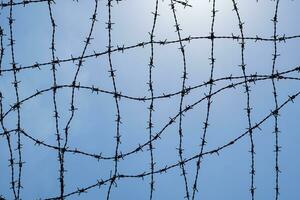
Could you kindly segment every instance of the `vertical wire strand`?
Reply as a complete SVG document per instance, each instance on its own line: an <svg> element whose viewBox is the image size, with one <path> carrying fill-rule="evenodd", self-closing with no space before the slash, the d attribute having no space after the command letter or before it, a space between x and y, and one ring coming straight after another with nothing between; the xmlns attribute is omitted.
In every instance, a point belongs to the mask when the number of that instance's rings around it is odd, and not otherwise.
<svg viewBox="0 0 300 200"><path fill-rule="evenodd" d="M207 131L209 124L209 120L211 105L212 101L211 100L212 91L214 82L213 78L214 78L215 59L214 54L214 38L214 29L216 13L217 12L216 8L216 4L215 0L213 0L212 3L212 18L210 34L211 43L211 47L210 58L209 58L211 61L210 65L211 65L210 77L208 82L209 86L209 93L207 96L207 105L206 116L203 129L203 133L200 146L200 155L202 155L204 150L204 147L206 143L206 137ZM195 199L195 195L198 190L197 187L198 178L201 166L201 162L202 156L199 156L196 162L196 172L193 186L192 199L193 200Z"/></svg>
<svg viewBox="0 0 300 200"><path fill-rule="evenodd" d="M49 16L51 24L52 31L51 38L51 47L50 47L52 59L52 69L51 67L52 73L53 82L52 99L54 108L55 128L55 132L58 150L59 172L59 178L58 178L60 186L60 198L63 199L64 191L64 161L61 149L61 139L62 141L61 135L59 129L59 116L57 102L57 95L56 97L57 91L57 79L56 72L55 53L56 49L55 44L56 24L53 15L52 8L51 4L55 2L52 0L48 0L48 8Z"/></svg>
<svg viewBox="0 0 300 200"><path fill-rule="evenodd" d="M280 132L278 126L278 118L279 114L278 107L278 98L277 100L278 94L275 81L275 78L279 77L278 76L278 72L275 73L276 67L276 61L279 55L278 53L277 46L277 37L278 39L277 33L278 13L279 0L276 0L275 10L273 20L272 18L273 24L273 30L274 48L274 52L272 62L272 81L273 95L275 107L275 109L273 113L274 117L274 123L275 143L275 193L275 200L279 200L279 173L281 172L279 166L279 153L281 149L279 145L279 134Z"/></svg>
<svg viewBox="0 0 300 200"><path fill-rule="evenodd" d="M150 195L149 199L151 200L153 199L154 187L155 182L154 179L154 173L155 165L153 149L154 149L152 142L153 121L154 103L154 92L152 76L152 71L154 67L154 36L157 20L158 14L159 16L158 11L159 1L157 0L155 2L155 10L156 11L152 12L153 16L153 20L152 29L150 33L151 53L149 63L149 80L148 84L151 97L150 104L148 108L149 110L149 119L148 123L149 135L149 140L150 160L150 168L151 172L150 181Z"/></svg>
<svg viewBox="0 0 300 200"><path fill-rule="evenodd" d="M109 72L112 82L114 94L114 97L117 115L116 113L116 137L115 135L116 141L115 151L114 164L114 169L111 181L110 182L109 187L107 193L106 199L109 200L110 198L113 183L114 184L116 184L116 179L118 171L119 150L119 148L121 141L120 129L121 119L119 102L120 98L119 94L117 90L116 80L116 71L113 67L112 61L112 57L111 52L113 47L112 44L112 27L113 23L111 19L112 13L112 0L108 0L107 6L108 8L108 20L107 24L108 34L108 54L109 68Z"/></svg>
<svg viewBox="0 0 300 200"><path fill-rule="evenodd" d="M179 124L178 128L179 138L179 143L178 152L180 160L180 166L184 180L184 184L186 196L184 197L189 200L190 196L188 186L187 173L185 167L185 163L183 157L183 153L184 149L182 148L183 136L182 124L183 114L183 105L184 97L187 93L186 89L187 69L186 59L184 46L182 41L180 24L178 22L175 6L175 2L172 0L170 0L170 4L175 24L175 31L177 35L179 42L180 47L179 48L181 52L182 56L183 64L183 70L181 94L180 98L179 111Z"/></svg>
<svg viewBox="0 0 300 200"><path fill-rule="evenodd" d="M255 199L255 189L256 189L254 185L255 169L255 149L253 137L253 133L251 116L251 112L252 108L250 106L250 86L248 85L246 73L246 68L244 52L245 48L244 29L244 24L241 19L240 13L236 2L235 0L232 0L233 5L233 9L235 12L238 20L241 37L241 44L240 42L241 48L241 63L240 67L241 67L245 82L244 86L247 100L246 105L246 109L245 107L247 118L250 141L251 167L250 173L251 177L251 184L250 188L251 198L253 200Z"/></svg>
<svg viewBox="0 0 300 200"><path fill-rule="evenodd" d="M15 54L14 47L15 41L13 35L13 24L15 20L14 18L13 20L13 0L10 0L9 15L9 19L8 17L9 23L9 36L10 34L9 44L11 52L11 63L13 71L14 80L13 84L15 92L16 100L16 102L13 107L17 112L17 126L16 130L17 136L17 142L18 162L14 164L18 164L18 176L17 181L12 183L14 185L11 187L17 187L16 195L16 199L20 199L20 190L22 187L21 182L23 162L22 159L22 154L21 133L20 135L21 129L21 121L20 106L21 106L19 94L19 89L18 89L20 81L18 81L17 74L16 66L17 64L15 60ZM17 183L17 186L15 186L15 183Z"/></svg>

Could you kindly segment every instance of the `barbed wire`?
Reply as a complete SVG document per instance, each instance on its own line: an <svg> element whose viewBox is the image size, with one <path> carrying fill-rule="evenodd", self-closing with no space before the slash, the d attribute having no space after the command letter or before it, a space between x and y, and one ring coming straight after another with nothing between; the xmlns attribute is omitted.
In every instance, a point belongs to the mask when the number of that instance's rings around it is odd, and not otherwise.
<svg viewBox="0 0 300 200"><path fill-rule="evenodd" d="M204 149L204 145L207 143L206 138L206 134L208 129L209 123L208 124L210 112L212 101L211 99L212 95L213 83L214 85L213 79L215 63L214 50L214 29L216 14L217 10L216 9L216 1L214 0L212 2L212 19L210 32L211 36L211 57L209 58L211 67L209 82L209 92L207 100L207 107L206 116L203 129L204 129L201 143L200 148L200 155L203 153ZM198 157L197 163L196 164L197 166L196 173L193 186L193 190L192 199L194 200L195 198L196 191L198 191L197 186L198 179L199 175L201 161L201 157Z"/></svg>
<svg viewBox="0 0 300 200"><path fill-rule="evenodd" d="M281 149L280 142L279 119L280 111L289 104L294 102L299 95L300 91L290 95L280 104L278 97L278 90L276 81L300 81L300 66L293 66L285 67L285 70L279 71L277 60L279 56L278 43L298 39L300 35L278 35L277 27L278 23L279 0L274 0L275 4L274 16L271 20L273 24L273 35L269 38L258 36L245 36L246 27L240 10L236 0L231 0L232 5L239 31L239 35L216 35L215 30L215 23L217 19L217 0L208 1L212 4L211 14L210 34L202 36L184 36L178 11L178 6L188 9L193 9L193 5L187 0L172 0L168 1L177 39L172 40L168 38L157 40L155 35L157 31L161 5L165 1L153 0L152 13L153 17L148 41L141 41L131 45L120 44L113 47L114 6L119 4L122 0L109 0L105 2L107 16L99 12L99 0L93 0L93 10L90 17L90 23L80 55L61 58L56 51L57 19L53 11L55 7L55 0L30 0L16 1L10 0L6 2L1 1L0 6L1 10L8 9L8 27L0 23L0 78L10 75L13 75L14 101L8 106L4 100L5 89L1 89L0 94L0 119L1 129L0 136L6 139L8 153L9 183L13 199L18 200L22 199L23 177L23 168L26 167L22 147L31 144L57 153L57 158L59 193L42 199L75 199L74 195L82 195L94 188L101 188L107 184L106 199L111 199L118 181L122 179L140 179L149 178L149 196L144 198L154 199L159 175L179 168L182 177L184 196L178 198L194 199L201 196L199 178L205 156L219 155L224 150L233 146L244 138L249 137L250 145L250 196L252 200L256 199L255 192L256 188L255 183L256 167L255 144L254 135L266 121L274 117L275 152L275 200L280 199L280 153ZM115 133L111 133L115 139L114 152L109 154L89 152L76 147L70 147L69 141L72 137L71 128L75 114L79 112L78 107L75 103L78 97L77 91L89 91L93 95L107 95L113 98L115 109L111 112L115 113L115 124L111 124L115 129ZM50 38L50 48L51 60L44 62L37 62L24 66L18 64L16 60L14 19L15 13L14 9L19 6L29 7L36 4L47 4L48 10L48 19L51 27ZM205 148L210 124L212 105L212 99L236 88L244 88L247 124L246 130L228 141L224 141L220 146ZM151 50L147 67L148 72L147 91L140 96L130 95L120 91L117 76L117 67L113 59L114 55L147 47ZM22 114L21 109L23 105L32 103L36 98L47 94L51 92L55 130L56 144L52 144L42 140L23 127ZM71 154L100 161L111 160L114 164L109 174L103 174L103 178L95 178L95 184L82 186L81 182L75 182L79 186L70 192L65 189L67 184L65 180L66 166L65 157ZM156 58L157 53L156 46L165 47L174 43L180 51L180 63L182 70L180 90L159 94L155 92L159 85L154 82L154 69L159 64ZM127 114L123 112L120 101L124 99L134 102L141 102L148 103L146 129L148 133L148 138L130 149L121 149L122 120ZM208 81L198 80L197 84L189 86L187 82L189 72L186 45L198 40L210 41L210 50L209 63L210 69ZM215 44L219 40L231 40L240 44L240 66L242 75L218 77L215 74L216 63ZM246 42L269 42L273 44L272 67L270 74L249 74L245 56ZM106 55L108 62L108 74L112 87L111 91L95 85L80 84L78 78L86 60L104 58ZM205 103L206 107L201 135L194 140L199 142L199 149L191 155L187 156L184 153L185 149L190 147L184 147L185 135L184 129L185 115L201 105ZM252 111L255 107L251 95L251 86L263 82L271 81L274 104L273 109L259 120L255 122ZM28 71L40 70L44 68L51 68L52 82L48 88L38 89L24 97L20 95L20 80L18 75ZM177 131L178 135L177 156L179 160L168 164L163 167L157 165L159 151L155 147L155 142L163 140L167 133L167 129L174 125L178 122ZM149 151L149 166L145 171L133 174L120 173L119 162L135 156L145 150ZM162 100L168 101L176 97L180 98L176 113L164 122L161 127L154 126L155 108ZM98 21L98 15L106 20L107 40L106 50L101 52L95 51L89 55L88 51L96 36L94 31ZM72 64L75 71L70 84L60 84L57 77L58 66L63 69L62 63ZM70 91L70 102L69 115L58 111L58 91ZM188 104L186 98L192 94L199 93L199 89L208 88L208 92L198 98L194 98L192 103ZM16 117L16 124L14 128L9 128L7 120L14 113ZM195 161L195 170L194 175L190 176L186 165ZM62 123L61 116L68 116L63 130L60 129ZM0 199L9 199L4 196L0 188ZM4 48L6 36L9 48ZM9 58L5 58L6 52L10 52ZM14 150L14 141L18 147Z"/></svg>
<svg viewBox="0 0 300 200"><path fill-rule="evenodd" d="M279 198L279 175L280 171L279 166L279 152L281 147L279 145L279 135L278 120L279 112L274 112L274 123L275 143L275 176L276 174L275 181L275 199L278 200ZM279 0L277 0L276 3L274 17L272 20L274 24L274 33L273 38L277 38L277 34L278 12ZM276 60L279 55L277 52L277 43L275 40L274 45L274 50L272 68L272 74L276 73L275 72L275 70ZM272 79L273 95L274 96L275 110L277 110L278 106L278 100L277 98L278 94L276 86L274 79Z"/></svg>
<svg viewBox="0 0 300 200"><path fill-rule="evenodd" d="M152 119L154 110L154 93L152 77L152 71L154 67L154 40L155 34L154 36L155 31L158 14L159 2L160 1L156 0L155 5L155 10L156 11L152 12L153 16L153 23L152 28L150 34L149 32L150 37L151 53L149 61L149 80L148 84L151 97L150 104L148 108L149 110L149 118L148 125L149 133L149 137L150 163L151 174L150 187L150 195L149 199L151 200L153 199L154 187L155 182L154 179L154 171L155 167L154 154L153 152L154 148L152 142L152 136L153 128L154 124Z"/></svg>
<svg viewBox="0 0 300 200"><path fill-rule="evenodd" d="M54 113L56 134L56 138L58 147L58 158L60 169L59 167L59 171L60 177L59 175L61 197L63 196L64 192L64 158L63 151L61 147L61 139L62 141L61 135L59 129L59 115L57 105L56 91L57 91L55 87L57 85L56 70L56 66L55 62L52 62L52 66L53 84L53 97ZM51 21L52 30L51 43L51 48L50 46L52 57L52 61L56 60L55 59L55 39L56 25L53 17L51 3L54 3L50 1L48 1L49 16Z"/></svg>
<svg viewBox="0 0 300 200"><path fill-rule="evenodd" d="M9 14L8 20L9 24L9 43L11 54L11 65L12 67L14 80L12 84L13 84L15 92L16 100L16 107L15 107L17 114L17 126L16 130L17 136L17 143L18 161L12 163L18 166L18 177L14 181L12 177L11 188L15 188L14 193L16 199L20 199L20 190L22 186L21 183L22 171L22 167L24 163L22 160L22 154L21 147L22 149L21 138L20 130L21 128L21 120L20 116L21 116L20 112L19 89L18 89L20 81L18 81L17 74L15 57L14 46L15 43L13 35L13 24L15 20L13 17L13 8L12 3L13 5L13 0L10 1ZM11 166L12 162L10 162Z"/></svg>
<svg viewBox="0 0 300 200"><path fill-rule="evenodd" d="M241 62L240 66L242 70L245 81L245 84L244 84L247 101L246 102L246 108L245 108L247 115L249 133L251 149L250 148L251 158L251 172L250 170L251 178L251 184L250 188L251 194L251 199L254 200L255 198L255 189L256 189L254 185L255 169L255 156L254 158L255 150L252 130L251 127L252 127L251 112L252 108L250 106L250 87L247 82L246 79L247 79L246 74L246 68L244 52L245 50L244 30L244 21L243 23L241 17L236 0L232 0L233 6L233 8L236 14L238 21L238 26L240 30L241 37L241 41L240 46L241 44Z"/></svg>

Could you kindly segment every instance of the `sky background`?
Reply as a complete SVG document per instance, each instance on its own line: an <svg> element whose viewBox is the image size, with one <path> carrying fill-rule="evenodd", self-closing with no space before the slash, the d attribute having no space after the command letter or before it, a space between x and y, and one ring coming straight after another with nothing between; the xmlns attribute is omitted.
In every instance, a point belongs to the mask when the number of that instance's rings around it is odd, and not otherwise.
<svg viewBox="0 0 300 200"><path fill-rule="evenodd" d="M233 145L221 151L219 156L215 155L204 156L199 177L197 199L210 200L250 199L250 138L246 136ZM78 109L71 124L69 143L70 148L92 153L101 153L106 156L113 156L115 149L115 118L116 112L114 98L111 94L93 93L87 89L75 90L75 104ZM47 2L13 6L13 31L16 62L22 67L51 61L51 35L52 31ZM22 154L25 163L23 167L21 198L25 200L54 197L59 196L59 164L56 151L43 146L34 145L33 141L22 135L21 140L23 145ZM60 60L80 56L84 46L84 41L89 33L95 2L91 0L56 0L56 4L52 4L53 16L57 25L55 39L56 55ZM203 151L209 151L225 144L245 132L247 125L247 118L245 113L246 97L243 86L239 85L235 90L227 89L213 96L206 145ZM298 98L294 104L289 104L280 111L279 124L280 133L279 142L282 147L279 158L280 170L280 199L291 200L300 199L299 187L300 169L299 153L300 149L299 120L300 107ZM112 46L128 46L149 41L155 7L155 0L124 0L118 3L113 0L112 17L113 26L112 35ZM151 49L147 46L112 53L112 61L116 74L117 90L125 95L139 97L150 96L147 83L149 78L148 65ZM275 199L275 149L274 118L272 117L261 125L261 131L254 130L255 158L255 174L256 199ZM53 110L52 92L48 91L23 103L21 107L21 127L31 136L48 144L56 146L55 125ZM181 91L183 66L179 43L164 45L154 44L154 56L153 82L154 96ZM96 183L98 179L108 179L114 166L113 160L102 160L98 161L93 158L66 153L65 158L65 192L69 193ZM119 103L122 120L120 151L125 153L133 150L148 140L149 134L147 128L149 101L142 102L122 98ZM244 23L244 36L270 38L273 34L273 18L275 10L275 1L237 0L241 18ZM205 0L190 0L191 7L184 8L181 4L175 4L183 38L190 36L206 36L210 35L212 2ZM184 43L186 52L188 77L186 86L195 86L209 80L211 41L206 38ZM216 39L214 51L216 59L214 77L242 76L240 49L240 41L229 39ZM183 121L183 139L184 157L189 158L199 153L204 121L206 114L207 101L203 101L185 114ZM245 52L246 74L271 74L274 45L272 41L260 41L246 40ZM81 85L98 87L113 92L112 82L108 72L109 68L108 56L106 55L85 59L77 80ZM174 124L168 127L163 133L160 140L153 142L154 150L155 170L178 162L178 119ZM20 99L24 99L39 90L49 88L53 85L51 65L45 65L38 69L28 69L18 72ZM271 79L251 84L250 101L253 124L260 121L274 109L274 103ZM176 167L163 174L154 174L155 186L154 199L183 199L185 195L184 183L180 168ZM237 17L231 0L216 0L215 36L223 36L240 35ZM278 17L278 36L300 35L299 16L300 1L285 0L279 2ZM111 199L149 199L150 189L150 176L143 179L133 178L117 180L117 187L112 189ZM105 28L108 17L107 1L99 1L92 43L87 48L86 55L106 51L108 43L108 32ZM154 100L153 133L159 132L179 110L180 95L165 99ZM159 0L158 17L154 40L177 40L172 12L168 0ZM278 43L278 51L280 55L276 61L276 69L280 72L295 68L299 65L300 59L299 54L300 38ZM150 152L145 150L129 156L119 162L119 174L138 174L150 171ZM10 187L10 174L8 145L5 137L0 137L0 195L7 199L13 199L13 193ZM13 72L3 72L0 78L0 90L4 97L3 108L5 113L16 101L13 85ZM11 54L9 44L9 7L4 7L0 12L0 25L6 34L3 38L5 52L1 65L3 69L11 69ZM57 91L58 111L60 115L60 131L62 132L70 115L71 88L64 88ZM299 80L281 80L276 82L279 106L289 97L300 90ZM77 63L65 62L57 66L57 85L70 84L74 77ZM73 195L68 199L105 199L108 185L100 188L96 187L81 195ZM184 99L184 106L191 104L204 97L204 93L208 94L209 87L202 87L191 91ZM187 174L190 192L195 176L196 160L186 163ZM3 120L8 131L16 127L16 112L10 112ZM218 81L213 87L213 91L242 80ZM17 147L16 135L12 133L13 150ZM294 72L287 75L293 77L299 77L299 73ZM13 157L19 158L16 150Z"/></svg>

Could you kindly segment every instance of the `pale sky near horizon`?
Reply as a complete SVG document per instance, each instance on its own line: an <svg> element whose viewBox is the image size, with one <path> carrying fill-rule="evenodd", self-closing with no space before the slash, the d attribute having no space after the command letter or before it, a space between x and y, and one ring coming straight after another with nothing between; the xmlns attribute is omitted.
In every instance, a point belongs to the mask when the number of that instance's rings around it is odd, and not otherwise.
<svg viewBox="0 0 300 200"><path fill-rule="evenodd" d="M247 135L233 145L222 150L219 156L214 154L203 157L198 183L196 199L207 200L242 200L251 199L249 174L251 167L250 140ZM113 95L75 89L75 104L78 109L71 124L70 135L68 146L72 149L77 148L85 152L113 156L115 151L116 115L115 103ZM51 35L52 31L47 2L13 6L13 34L15 42L15 59L19 66L28 66L51 61ZM21 141L23 145L22 156L25 163L22 169L22 187L20 196L23 200L55 197L59 196L59 164L56 151L43 146L34 145L33 141L21 134ZM57 25L55 36L56 56L61 60L80 56L91 25L91 17L94 9L95 1L89 0L57 0L52 5L53 17ZM234 89L226 89L213 96L207 133L205 152L221 146L244 133L248 127L246 113L246 96L243 85L239 85ZM289 103L280 110L279 123L279 144L282 148L278 158L281 172L279 176L280 200L300 200L299 185L300 171L299 150L300 137L299 132L300 100L296 99L294 103ZM112 17L112 44L115 48L120 45L129 46L149 41L155 7L155 0L124 0L118 3L113 0ZM112 53L112 63L116 73L117 90L124 95L138 97L151 96L148 90L150 45ZM272 116L259 127L263 130L255 129L253 135L255 147L255 199L262 200L275 199L275 147L274 118ZM21 127L32 137L51 145L56 146L54 111L51 89L41 95L24 102L21 106ZM181 91L183 66L179 42L165 45L154 44L153 88L155 96ZM113 160L97 160L89 157L65 153L65 194L96 184L98 179L108 179L114 166ZM143 102L123 98L119 101L122 120L120 128L121 138L120 152L129 152L148 141L149 133L147 126L149 101ZM244 23L244 37L254 37L271 38L273 34L273 23L276 1L238 0L240 17ZM210 35L212 1L204 0L189 0L190 8L175 3L182 38ZM209 80L210 66L211 41L207 39L199 39L184 43L186 54L188 79L185 85L196 86ZM242 76L240 41L229 39L215 39L214 53L216 58L214 79L231 76ZM206 99L183 115L183 138L184 158L189 158L199 153L207 105ZM4 113L17 101L13 85L13 72L4 70L11 69L11 55L9 43L9 6L0 10L0 26L4 30L3 45L5 49L1 66L3 71L0 77L0 90L4 97L3 102ZM262 41L246 40L245 51L246 74L270 75L272 71L272 61L274 50L273 41ZM109 75L108 54L97 57L86 58L76 82L83 86L94 86L104 90L113 91L112 81ZM156 170L179 162L178 149L179 141L178 120L166 129L159 140L153 142L154 148L153 152ZM268 79L251 83L250 99L252 124L258 123L274 109L272 82ZM155 187L152 199L181 200L185 195L184 181L180 168L176 167L166 173L154 175ZM40 90L52 87L53 79L50 64L37 69L25 69L18 72L20 99L24 99ZM141 200L150 198L150 179L148 175L145 179L129 178L117 180L117 187L112 188L111 199ZM280 37L300 35L299 16L300 2L288 0L279 2L277 32ZM216 0L216 13L214 31L215 36L240 35L237 17L231 0ZM92 36L93 40L87 48L86 55L106 51L108 43L107 21L108 15L107 1L100 0L97 12L97 20ZM179 111L180 95L169 98L154 100L153 132L157 134ZM168 0L159 1L157 25L154 33L155 41L178 40L175 30L173 14ZM299 66L300 37L277 43L279 56L276 61L276 71L283 72ZM118 169L120 174L132 175L150 171L150 152L146 150L130 155L120 161ZM0 195L9 200L13 198L13 192L10 188L11 174L9 163L9 151L6 137L0 137ZM71 88L64 88L57 91L58 112L60 116L59 128L62 133L70 114ZM292 95L300 91L299 80L284 80L275 81L278 92L278 105L282 104ZM77 62L64 62L57 66L57 85L71 84L74 77ZM109 183L100 188L96 187L79 196L76 194L66 199L105 199ZM197 101L207 95L210 87L201 87L191 91L184 99L184 107ZM196 159L186 164L189 191L191 193L196 170ZM4 124L8 130L16 128L16 112L12 111L4 118ZM213 92L232 83L237 83L243 79L218 81L213 87ZM11 133L13 149L17 147L17 136ZM299 73L295 71L285 76L299 78ZM19 155L15 150L12 154L17 161ZM16 166L15 174L19 173Z"/></svg>

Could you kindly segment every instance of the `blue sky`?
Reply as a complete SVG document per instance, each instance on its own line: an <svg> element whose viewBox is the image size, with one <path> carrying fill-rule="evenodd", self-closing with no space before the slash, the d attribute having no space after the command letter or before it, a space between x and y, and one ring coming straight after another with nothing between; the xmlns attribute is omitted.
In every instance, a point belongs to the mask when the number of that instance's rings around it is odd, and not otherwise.
<svg viewBox="0 0 300 200"><path fill-rule="evenodd" d="M249 135L223 150L218 157L214 154L203 157L198 183L199 190L195 199L214 200L250 199L250 170L251 160ZM113 95L102 93L97 94L85 89L75 89L75 104L78 109L71 124L68 148L114 157L116 126L115 120L116 110ZM51 35L52 31L47 2L13 6L13 31L16 63L22 67L51 61ZM36 145L28 137L21 135L23 162L21 199L43 199L59 196L59 164L56 151L43 146ZM213 96L204 152L212 150L225 144L244 133L248 127L245 109L247 100L243 85L239 85L234 89L226 89ZM89 32L95 2L91 0L80 1L56 0L56 4L52 4L53 17L57 25L55 38L56 56L61 60L79 56L83 49L85 40ZM279 155L279 164L282 172L279 177L280 199L300 199L298 181L300 176L298 155L300 138L298 125L300 109L298 99L293 103L289 103L281 109L278 124L280 130L279 145L283 148ZM155 0L124 0L118 3L113 0L112 17L113 26L112 35L112 46L129 46L149 41L155 7ZM138 97L151 96L148 90L150 45L112 53L112 63L116 73L117 90L124 95ZM261 130L255 129L253 135L255 147L255 199L275 199L275 147L274 118L271 117L260 126ZM22 103L21 110L21 127L32 137L51 145L56 146L54 110L51 90ZM181 91L183 66L179 43L164 45L154 44L154 61L153 78L154 96ZM93 185L100 179L107 180L114 167L114 160L98 160L66 152L65 157L65 194ZM147 128L149 100L144 102L122 98L119 102L122 121L120 132L122 136L120 150L124 153L129 152L148 141L149 132ZM271 38L273 34L273 18L275 10L275 1L236 0L244 27L244 37L254 37ZM175 4L182 37L210 35L212 1L190 0L191 8ZM211 41L207 39L197 39L190 42L184 42L186 54L188 77L186 86L196 86L209 80L210 72L209 58L211 51ZM240 41L229 39L215 39L214 55L216 59L214 77L242 76L240 50ZM204 100L183 116L183 138L184 158L189 158L199 153L201 140L208 102ZM268 75L272 74L272 61L274 50L273 41L262 41L246 40L245 51L246 74ZM11 69L11 54L9 45L9 28L8 23L9 7L4 7L0 12L0 25L6 34L3 38L5 52L1 65L3 71L0 77L0 90L3 95L3 109L6 113L16 101L13 85L13 72L4 70ZM94 86L107 91L114 91L109 72L108 54L99 56L86 59L80 71L77 81L83 86ZM176 122L164 130L160 139L153 142L155 148L153 151L156 170L177 163L179 159L177 148L179 144L178 119ZM250 99L252 124L258 123L275 108L271 79L249 83L251 88ZM38 69L25 69L18 72L20 99L24 99L40 90L49 88L54 84L50 65L45 65ZM152 199L183 199L185 195L184 182L180 167L170 169L167 173L154 175L155 189ZM150 176L143 178L125 178L117 181L117 187L112 188L111 199L149 199L150 191ZM216 36L240 35L237 18L231 0L224 1L216 0L216 14L214 32ZM280 37L299 35L298 16L299 2L287 0L279 2L277 32ZM108 43L108 31L105 27L108 19L107 1L99 1L92 43L87 48L85 55L106 51ZM153 132L158 133L179 111L180 94L170 98L154 100ZM172 12L168 0L160 1L154 41L177 40ZM299 66L300 58L298 54L300 42L298 38L277 43L279 56L276 61L276 70L283 72ZM120 174L133 175L150 171L150 152L146 150L128 156L119 162L118 170ZM11 170L8 166L9 152L6 137L0 137L0 195L7 199L13 199L13 192L10 188ZM59 128L62 133L70 116L71 88L64 88L57 91L57 104L60 117ZM298 80L284 79L276 82L279 106L300 89ZM56 71L58 85L71 84L75 74L76 62L61 62ZM74 194L68 199L105 199L109 184L100 188L96 187L81 195ZM201 87L191 91L184 99L184 107L196 102L209 92L209 87ZM191 192L196 170L196 161L193 160L185 164L189 189ZM12 111L3 120L7 130L16 129L16 112ZM213 92L230 84L242 81L242 79L235 79L231 81L222 80L213 85ZM12 133L11 137L13 149L17 147L17 135ZM299 78L299 73L295 71L285 76ZM14 151L13 156L18 160L18 152Z"/></svg>

